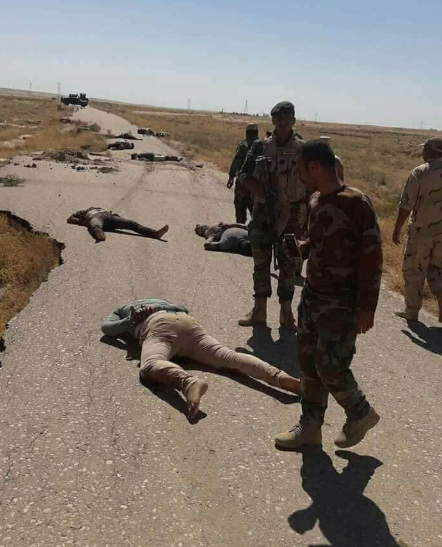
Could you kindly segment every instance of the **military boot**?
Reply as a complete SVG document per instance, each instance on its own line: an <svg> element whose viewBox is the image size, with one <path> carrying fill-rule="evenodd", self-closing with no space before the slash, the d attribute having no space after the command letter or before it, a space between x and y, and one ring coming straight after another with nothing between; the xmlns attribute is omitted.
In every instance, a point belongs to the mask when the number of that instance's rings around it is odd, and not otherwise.
<svg viewBox="0 0 442 547"><path fill-rule="evenodd" d="M405 311L401 312L395 312L395 315L402 318L407 320L408 321L416 321L418 320L419 312L415 310L411 310L407 309Z"/></svg>
<svg viewBox="0 0 442 547"><path fill-rule="evenodd" d="M238 321L239 326L250 327L256 325L266 325L267 315L267 298L263 297L255 297L255 303L253 309L247 314L245 318Z"/></svg>
<svg viewBox="0 0 442 547"><path fill-rule="evenodd" d="M281 301L280 318L280 323L281 327L285 327L290 331L296 332L298 330L295 321L292 310L292 301Z"/></svg>
<svg viewBox="0 0 442 547"><path fill-rule="evenodd" d="M379 422L380 418L376 411L371 406L369 413L363 419L349 421L344 425L342 430L335 441L335 445L341 448L348 448L353 446L362 441L369 430L375 426Z"/></svg>
<svg viewBox="0 0 442 547"><path fill-rule="evenodd" d="M303 446L312 445L322 445L322 432L320 423L316 422L308 422L306 423L300 422L292 428L293 429L288 432L278 434L275 439L275 445L280 448L291 450L297 449Z"/></svg>

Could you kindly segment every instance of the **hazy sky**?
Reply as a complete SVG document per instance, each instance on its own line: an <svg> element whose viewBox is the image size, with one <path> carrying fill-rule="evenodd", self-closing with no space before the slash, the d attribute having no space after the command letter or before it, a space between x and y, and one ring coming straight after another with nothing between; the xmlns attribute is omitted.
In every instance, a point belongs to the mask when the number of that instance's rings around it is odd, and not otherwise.
<svg viewBox="0 0 442 547"><path fill-rule="evenodd" d="M166 0L32 0L0 0L0 18L2 29L0 37L0 87L28 88L31 80L34 90L56 92L60 80L63 93L85 91L91 96L154 105L186 108L189 97L192 108L242 111L247 99L249 113L267 111L279 100L291 100L295 103L298 117L319 120L415 127L442 128L441 0L317 0L313 2L294 0L218 0L214 2Z"/></svg>

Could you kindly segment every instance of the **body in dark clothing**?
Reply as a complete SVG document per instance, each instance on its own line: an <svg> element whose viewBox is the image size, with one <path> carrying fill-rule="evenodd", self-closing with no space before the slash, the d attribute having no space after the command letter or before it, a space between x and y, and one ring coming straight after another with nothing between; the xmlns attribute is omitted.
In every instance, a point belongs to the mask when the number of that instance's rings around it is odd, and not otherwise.
<svg viewBox="0 0 442 547"><path fill-rule="evenodd" d="M149 238L160 239L168 230L168 224L159 230L154 230L142 225L135 221L121 217L117 214L102 208L92 207L87 209L78 211L69 217L66 222L87 227L90 234L97 241L105 241L105 231L122 230L130 230Z"/></svg>

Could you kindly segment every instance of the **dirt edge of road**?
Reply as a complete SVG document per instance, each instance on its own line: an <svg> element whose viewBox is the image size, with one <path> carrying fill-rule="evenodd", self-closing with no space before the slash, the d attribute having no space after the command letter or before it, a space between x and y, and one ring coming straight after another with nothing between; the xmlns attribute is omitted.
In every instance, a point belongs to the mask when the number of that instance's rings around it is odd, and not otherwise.
<svg viewBox="0 0 442 547"><path fill-rule="evenodd" d="M28 221L6 210L0 210L0 238L3 242L0 258L0 368L1 366L1 354L6 348L4 336L8 327L9 322L25 308L32 296L42 283L46 281L50 271L56 267L63 264L63 252L65 244L54 239L47 233L35 230Z"/></svg>

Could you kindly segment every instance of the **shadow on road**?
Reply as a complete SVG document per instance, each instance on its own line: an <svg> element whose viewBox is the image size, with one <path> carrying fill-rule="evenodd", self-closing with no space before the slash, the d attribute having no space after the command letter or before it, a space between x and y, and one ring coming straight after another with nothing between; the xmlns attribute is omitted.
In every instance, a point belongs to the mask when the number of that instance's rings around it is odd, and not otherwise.
<svg viewBox="0 0 442 547"><path fill-rule="evenodd" d="M236 351L240 353L244 353L255 356L263 360L295 377L299 377L298 349L297 342L297 338L295 333L282 328L278 329L279 334L279 338L274 340L272 336L272 330L264 326L254 326L252 337L247 340L247 344L252 350L242 347L237 347Z"/></svg>
<svg viewBox="0 0 442 547"><path fill-rule="evenodd" d="M427 327L424 323L416 321L409 321L408 324L409 331L404 329L402 331L413 343L437 355L442 355L442 328L438 327Z"/></svg>
<svg viewBox="0 0 442 547"><path fill-rule="evenodd" d="M301 468L302 484L304 490L310 497L313 503L307 508L296 511L288 519L289 524L297 533L302 535L313 528L317 522L330 547L401 547L391 533L385 515L375 503L363 494L371 478L382 462L372 456L361 456L352 452L340 450L335 454L349 462L341 474L336 470L329 455L322 450L313 448L302 453L303 463ZM307 547L326 547L321 545L310 545Z"/></svg>

